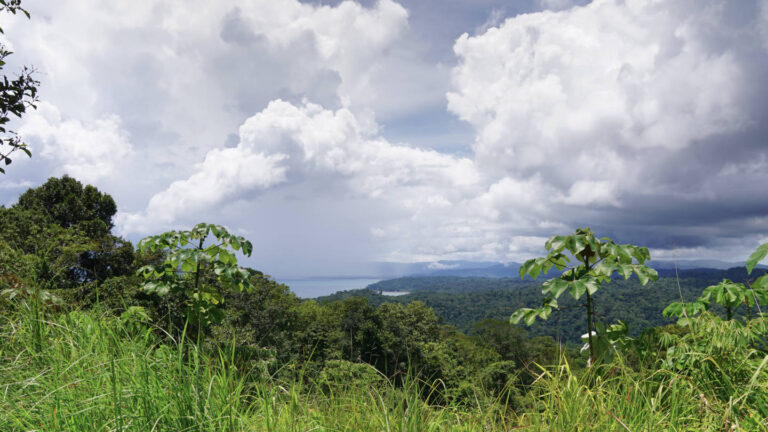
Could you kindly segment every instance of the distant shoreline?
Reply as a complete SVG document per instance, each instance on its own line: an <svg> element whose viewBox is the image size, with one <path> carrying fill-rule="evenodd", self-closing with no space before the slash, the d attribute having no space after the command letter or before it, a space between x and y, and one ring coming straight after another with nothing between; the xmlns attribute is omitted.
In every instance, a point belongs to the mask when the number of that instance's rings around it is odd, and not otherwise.
<svg viewBox="0 0 768 432"><path fill-rule="evenodd" d="M277 282L285 284L300 298L315 298L330 295L340 291L344 291L367 288L371 284L381 281L381 278L365 278L343 277L333 278L329 276L324 278L302 278L277 280Z"/></svg>

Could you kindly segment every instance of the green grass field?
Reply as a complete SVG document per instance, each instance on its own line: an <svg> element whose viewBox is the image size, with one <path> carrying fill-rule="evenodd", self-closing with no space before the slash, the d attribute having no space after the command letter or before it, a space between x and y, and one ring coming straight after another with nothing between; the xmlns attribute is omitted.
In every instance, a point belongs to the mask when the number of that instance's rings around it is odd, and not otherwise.
<svg viewBox="0 0 768 432"><path fill-rule="evenodd" d="M682 431L765 430L765 399L767 383L764 358L751 348L737 348L726 322L719 323L722 334L711 334L711 353L701 353L701 361L712 366L708 372L672 371L668 368L642 369L630 367L620 356L601 366L574 372L565 363L541 368L540 377L521 398L523 408L513 412L503 400L488 398L477 388L473 403L441 405L424 401L435 399L428 393L440 391L439 382L432 386L409 380L396 388L384 379L327 383L301 378L301 365L296 365L298 378L287 381L234 367L226 349L211 349L201 355L189 341L173 341L158 334L159 330L133 316L118 318L92 311L51 314L44 322L34 320L31 314L10 313L0 318L0 431L502 431L515 430ZM721 358L726 350L731 357Z"/></svg>

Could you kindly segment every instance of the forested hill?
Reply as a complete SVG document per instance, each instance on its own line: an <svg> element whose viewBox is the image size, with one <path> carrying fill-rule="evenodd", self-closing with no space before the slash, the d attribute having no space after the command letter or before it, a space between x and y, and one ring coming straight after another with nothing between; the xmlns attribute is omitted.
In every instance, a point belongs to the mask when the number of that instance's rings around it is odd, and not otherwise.
<svg viewBox="0 0 768 432"><path fill-rule="evenodd" d="M330 296L319 298L320 303L352 297L366 297L371 304L377 305L390 302L407 303L418 300L431 307L446 324L450 324L467 333L471 333L474 324L486 319L508 320L513 311L522 307L534 307L541 303L542 297L540 290L541 283L546 277L536 281L523 281L513 278L470 278L441 276L437 277L408 277L382 281L371 285L366 289L340 292ZM599 320L609 323L621 320L629 324L631 334L639 334L643 328L673 323L673 319L664 318L660 312L672 302L680 300L680 294L687 302L696 299L704 288L726 278L739 282L753 280L766 271L761 269L748 276L742 267L726 270L704 269L679 271L679 282L674 276L674 270L662 270L658 281L643 286L634 278L629 280L617 279L606 285L594 296ZM577 304L573 299L564 296L559 303L564 310L547 321L538 321L527 329L532 336L550 336L572 342L578 342L585 326L582 308L568 308ZM379 294L383 291L407 291L411 294L394 297Z"/></svg>
<svg viewBox="0 0 768 432"><path fill-rule="evenodd" d="M411 276L385 280L369 285L367 290L391 292L396 291L405 291L410 293L421 292L461 293L481 291L493 289L516 289L533 285L540 286L542 281L559 274L554 269L547 275L541 275L537 281L531 280L529 276L522 280L517 277L471 277L449 276ZM758 268L753 275L748 275L743 267L736 267L725 270L706 268L680 270L676 272L674 269L657 269L660 278L673 278L678 277L695 284L714 284L725 278L735 281L753 280L764 272L764 268Z"/></svg>

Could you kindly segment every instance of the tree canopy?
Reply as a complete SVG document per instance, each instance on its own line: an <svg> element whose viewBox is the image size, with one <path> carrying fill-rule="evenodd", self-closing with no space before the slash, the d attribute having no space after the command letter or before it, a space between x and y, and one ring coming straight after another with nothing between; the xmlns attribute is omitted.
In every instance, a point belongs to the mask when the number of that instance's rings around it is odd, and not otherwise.
<svg viewBox="0 0 768 432"><path fill-rule="evenodd" d="M64 228L76 227L93 237L108 234L113 227L112 219L118 209L112 197L105 193L100 192L96 187L89 185L84 186L77 180L64 174L61 178L49 178L47 182L36 188L30 189L21 195L16 206L28 210L32 210L46 218L49 223L54 223Z"/></svg>

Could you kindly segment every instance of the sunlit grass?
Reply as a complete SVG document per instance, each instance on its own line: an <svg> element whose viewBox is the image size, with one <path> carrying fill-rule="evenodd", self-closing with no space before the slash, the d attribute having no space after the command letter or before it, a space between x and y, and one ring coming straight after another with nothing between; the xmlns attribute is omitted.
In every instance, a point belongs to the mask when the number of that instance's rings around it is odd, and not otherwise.
<svg viewBox="0 0 768 432"><path fill-rule="evenodd" d="M415 380L406 380L402 386L395 387L385 380L374 383L342 383L326 388L301 377L288 381L235 368L226 348L199 355L193 344L158 337L159 330L131 319L123 320L98 313L77 311L56 316L36 325L28 315L14 314L0 317L0 431L416 431L506 431L515 430L556 431L594 430L599 431L634 431L765 430L759 407L753 407L744 401L765 388L764 372L765 362L754 362L751 379L733 390L731 400L717 400L712 382L702 384L690 375L653 367L638 371L628 366L618 356L608 365L574 372L563 359L559 365L540 368L540 375L523 398L524 408L514 413L501 401L478 394L472 403L436 405L425 394L442 391L439 382L430 387ZM32 332L40 332L41 343L38 347Z"/></svg>
<svg viewBox="0 0 768 432"><path fill-rule="evenodd" d="M86 312L72 312L43 323L43 344L39 351L33 346L29 318L4 316L1 323L0 376L0 431L115 431L119 430L142 431L310 431L462 431L491 430L500 424L497 417L471 416L454 408L434 406L422 401L420 384L413 381L398 389L388 384L341 386L327 392L298 380L287 383L268 377L255 376L229 366L226 352L199 356L193 345L188 345L187 359L180 344L172 345L157 343L156 330L143 325L124 325L117 319ZM203 385L196 385L196 367Z"/></svg>

